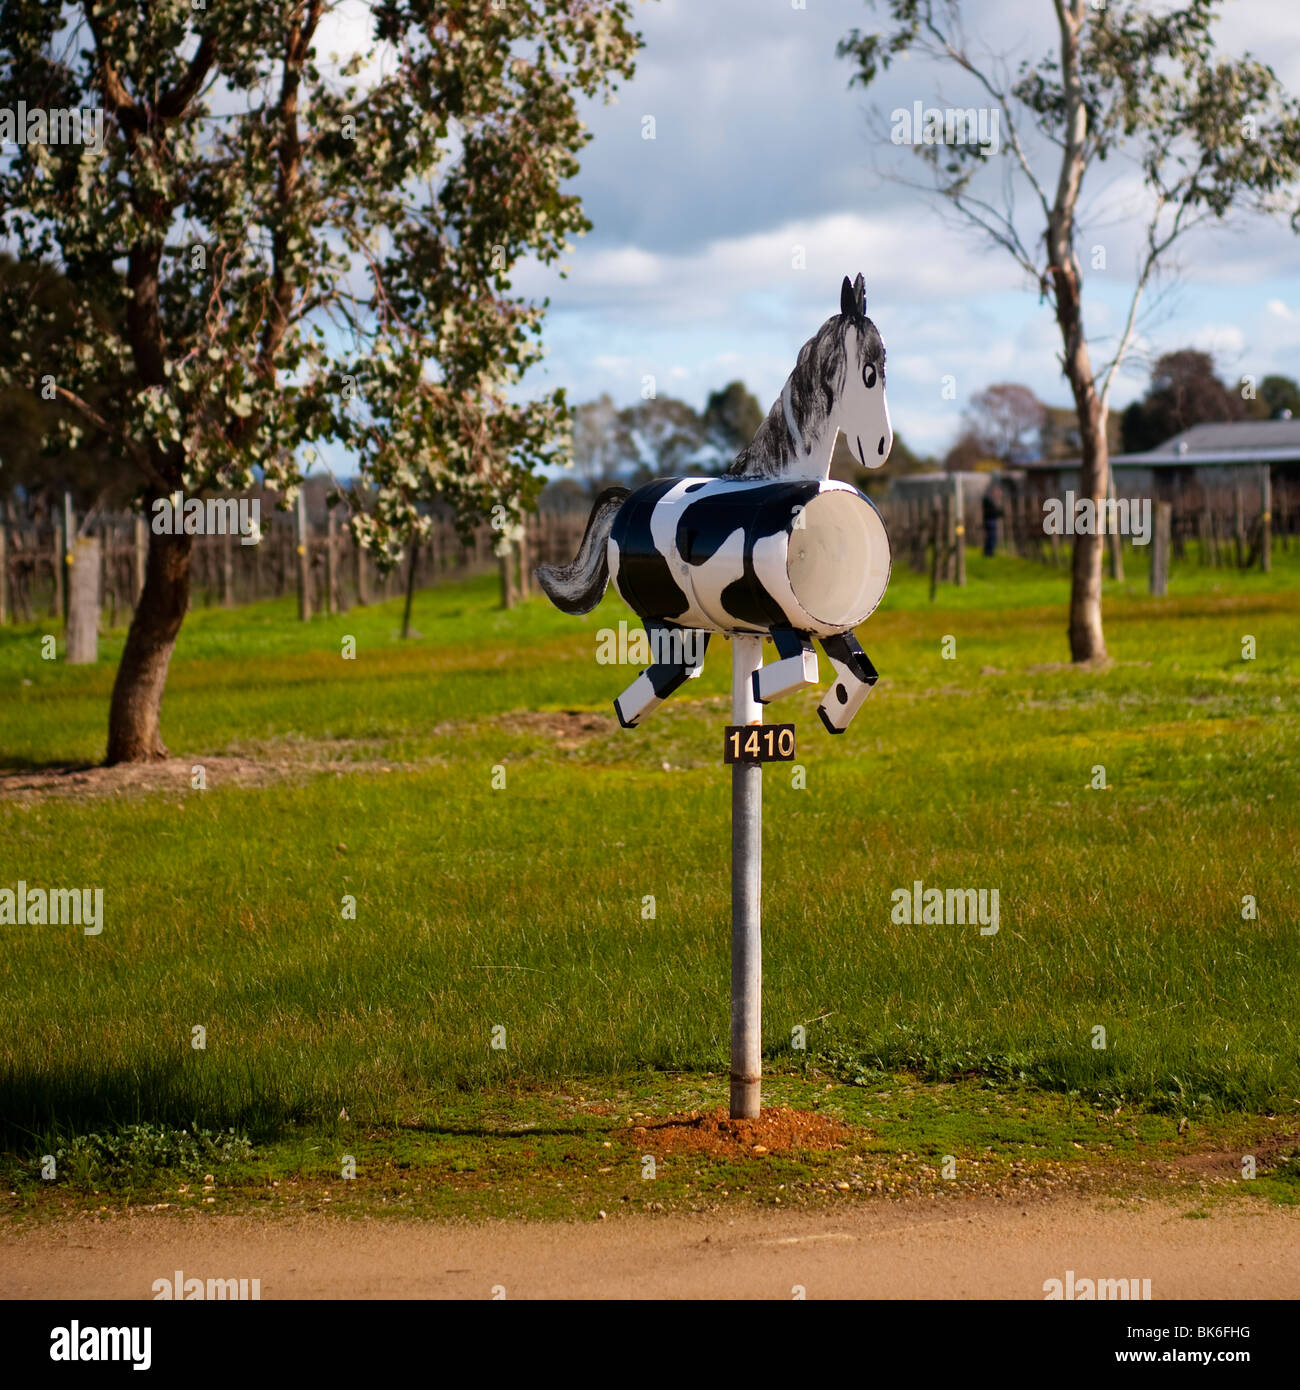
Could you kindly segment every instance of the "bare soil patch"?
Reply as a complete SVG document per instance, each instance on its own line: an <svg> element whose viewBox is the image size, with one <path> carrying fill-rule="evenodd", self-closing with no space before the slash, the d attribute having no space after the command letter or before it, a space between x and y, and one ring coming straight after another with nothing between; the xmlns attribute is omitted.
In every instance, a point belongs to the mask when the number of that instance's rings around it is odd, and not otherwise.
<svg viewBox="0 0 1300 1390"><path fill-rule="evenodd" d="M59 765L35 769L0 772L0 800L35 802L51 798L88 800L134 793L191 792L194 766L203 765L208 788L225 785L244 786L265 785L281 779L285 771L274 764L239 756L198 756L189 758L175 757L155 762L108 767L90 764Z"/></svg>
<svg viewBox="0 0 1300 1390"><path fill-rule="evenodd" d="M497 716L488 722L502 727L513 733L528 732L550 745L566 751L576 749L596 738L612 732L618 726L612 716L589 711L562 710L558 711L514 711ZM446 721L435 726L431 733L436 737L451 737L468 728L481 728L484 721Z"/></svg>
<svg viewBox="0 0 1300 1390"><path fill-rule="evenodd" d="M1274 1167L1278 1161L1300 1152L1300 1131L1270 1139L1262 1139L1249 1145L1247 1149L1214 1150L1192 1153L1173 1160L1172 1166L1175 1170L1209 1177L1241 1179L1243 1170L1243 1160L1247 1153L1254 1158L1260 1170L1266 1171Z"/></svg>
<svg viewBox="0 0 1300 1390"><path fill-rule="evenodd" d="M94 764L62 764L30 769L0 771L0 801L39 802L49 799L88 801L109 797L166 793L191 795L195 767L203 767L206 791L227 787L260 787L285 782L300 782L325 772L337 776L413 770L416 764L353 756L357 747L348 741L294 741L269 747L258 756L197 754L138 764L122 764L110 767Z"/></svg>

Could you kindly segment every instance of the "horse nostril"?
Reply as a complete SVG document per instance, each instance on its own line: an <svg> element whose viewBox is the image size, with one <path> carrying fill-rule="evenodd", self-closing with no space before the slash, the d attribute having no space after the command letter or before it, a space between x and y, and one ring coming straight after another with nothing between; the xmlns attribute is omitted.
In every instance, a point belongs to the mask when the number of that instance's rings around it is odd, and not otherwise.
<svg viewBox="0 0 1300 1390"><path fill-rule="evenodd" d="M878 454L883 456L885 452L885 440L884 436L881 436L878 446Z"/></svg>

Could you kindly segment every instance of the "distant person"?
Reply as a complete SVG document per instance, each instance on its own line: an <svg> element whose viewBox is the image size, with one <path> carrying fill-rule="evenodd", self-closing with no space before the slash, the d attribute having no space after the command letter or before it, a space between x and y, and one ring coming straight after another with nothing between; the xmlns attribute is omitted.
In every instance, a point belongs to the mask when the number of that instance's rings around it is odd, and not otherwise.
<svg viewBox="0 0 1300 1390"><path fill-rule="evenodd" d="M995 554L998 534L998 522L1005 514L1005 510L1001 504L1002 494L997 485L993 485L986 491L982 500L982 511L984 530L984 556L991 557Z"/></svg>

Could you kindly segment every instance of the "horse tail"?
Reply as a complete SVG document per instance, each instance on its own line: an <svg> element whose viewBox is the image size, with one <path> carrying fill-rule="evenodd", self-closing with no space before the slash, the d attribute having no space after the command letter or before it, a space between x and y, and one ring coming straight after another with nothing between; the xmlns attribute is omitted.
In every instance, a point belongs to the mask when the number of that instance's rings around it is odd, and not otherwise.
<svg viewBox="0 0 1300 1390"><path fill-rule="evenodd" d="M569 565L557 566L542 565L534 570L534 575L543 591L558 608L571 615L580 615L591 611L600 602L608 583L607 543L615 515L630 493L629 489L616 486L605 489L595 500L576 558Z"/></svg>

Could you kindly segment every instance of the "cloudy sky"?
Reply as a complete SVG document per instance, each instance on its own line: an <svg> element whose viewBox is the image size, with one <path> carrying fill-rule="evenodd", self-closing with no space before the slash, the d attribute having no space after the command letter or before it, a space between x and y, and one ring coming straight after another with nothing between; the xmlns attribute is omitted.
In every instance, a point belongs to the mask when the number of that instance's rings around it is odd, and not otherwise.
<svg viewBox="0 0 1300 1390"><path fill-rule="evenodd" d="M636 76L612 105L590 104L583 114L594 135L574 184L595 227L568 259L566 280L549 268L525 265L514 278L515 289L553 301L545 332L550 357L530 378L537 387L565 386L575 404L607 392L621 405L640 398L643 376L654 375L658 390L701 407L709 391L740 377L766 409L778 393L800 346L837 307L841 277L864 272L870 312L887 343L889 397L896 430L919 452L946 449L971 394L996 381L1022 381L1053 405L1068 403L1054 319L1007 255L951 221L930 198L889 176L923 176L915 155L883 138L869 108L976 105L971 89L925 60L898 61L870 95L850 86L851 64L834 56L837 41L856 26L870 31L876 11L858 0L737 0L639 0L634 14L645 41ZM1187 344L1212 350L1225 378L1280 372L1300 376L1300 239L1284 224L1246 217L1185 242L1141 328L1138 357L1115 384L1111 405L1122 406L1143 390L1151 358ZM1132 162L1111 160L1092 171L1081 208L1086 318L1096 361L1106 361L1125 318L1145 206L1141 181ZM1221 49L1269 61L1290 91L1300 95L1300 6L1268 0L1226 0L1219 35ZM973 51L1033 59L1052 46L1053 24L1049 0L965 0L962 9ZM1105 246L1107 270L1087 272L1092 246ZM1034 149L1035 163L1049 172L1051 148ZM955 378L956 400L943 399L944 376ZM654 118L654 140L642 138L647 115ZM1024 186L1017 205L1029 214Z"/></svg>

